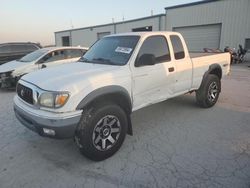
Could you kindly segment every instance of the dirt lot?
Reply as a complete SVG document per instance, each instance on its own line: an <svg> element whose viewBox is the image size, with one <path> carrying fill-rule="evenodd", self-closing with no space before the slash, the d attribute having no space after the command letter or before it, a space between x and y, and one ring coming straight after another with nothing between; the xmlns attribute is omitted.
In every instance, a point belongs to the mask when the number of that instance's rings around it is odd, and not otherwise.
<svg viewBox="0 0 250 188"><path fill-rule="evenodd" d="M233 65L231 75L222 80L222 91L219 101L216 106L210 109L202 109L196 106L194 95L187 95L176 98L136 111L132 117L134 129L134 136L128 136L119 152L111 158L101 162L92 162L81 156L72 140L55 140L43 138L28 130L15 119L12 102L14 92L8 91L0 91L0 188L17 187L33 188L50 187L56 188L71 187L150 187L214 187L250 188L250 68L245 65Z"/></svg>

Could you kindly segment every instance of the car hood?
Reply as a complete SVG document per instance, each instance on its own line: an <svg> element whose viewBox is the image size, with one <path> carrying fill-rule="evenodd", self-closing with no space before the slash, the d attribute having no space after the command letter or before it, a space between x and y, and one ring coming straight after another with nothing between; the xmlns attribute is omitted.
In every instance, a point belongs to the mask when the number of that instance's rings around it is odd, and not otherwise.
<svg viewBox="0 0 250 188"><path fill-rule="evenodd" d="M103 82L113 80L115 76L122 76L126 71L122 71L124 68L124 66L105 65L88 63L80 62L74 62L76 63L67 64L48 69L43 69L26 75L21 78L23 80L37 86L38 87L45 90L56 91L71 91L81 89L88 86L93 85L99 82Z"/></svg>
<svg viewBox="0 0 250 188"><path fill-rule="evenodd" d="M20 62L16 60L12 61L11 61L4 64L0 65L0 73L8 72L11 71L15 70L19 68L22 68L28 65L29 63Z"/></svg>

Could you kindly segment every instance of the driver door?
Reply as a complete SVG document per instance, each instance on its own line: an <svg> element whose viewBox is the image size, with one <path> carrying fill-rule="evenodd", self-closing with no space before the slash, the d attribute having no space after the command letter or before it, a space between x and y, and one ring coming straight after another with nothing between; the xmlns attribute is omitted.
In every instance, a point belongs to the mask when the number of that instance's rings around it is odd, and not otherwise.
<svg viewBox="0 0 250 188"><path fill-rule="evenodd" d="M145 39L141 47L137 57L135 65L132 72L133 76L133 86L132 90L133 94L133 105L134 109L137 109L149 105L147 104L155 103L164 99L168 98L174 94L175 78L175 65L171 61L170 53L168 43L166 37L162 35L157 35L155 36L151 36ZM149 57L149 56L154 57L154 63L150 65L148 63L140 62L140 58L144 56L145 58L145 55Z"/></svg>

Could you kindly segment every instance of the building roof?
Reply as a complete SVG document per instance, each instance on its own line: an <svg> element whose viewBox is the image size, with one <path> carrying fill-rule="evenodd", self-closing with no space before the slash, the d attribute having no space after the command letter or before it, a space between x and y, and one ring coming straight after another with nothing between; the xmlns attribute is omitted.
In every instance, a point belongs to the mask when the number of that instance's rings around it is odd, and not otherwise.
<svg viewBox="0 0 250 188"><path fill-rule="evenodd" d="M185 7L193 6L202 4L216 2L217 1L221 1L219 0L202 0L204 1L200 1L184 4L178 5L167 7L165 7L165 10L173 9Z"/></svg>
<svg viewBox="0 0 250 188"><path fill-rule="evenodd" d="M105 38L117 36L139 36L144 37L156 35L161 35L165 34L167 35L176 34L174 35L178 34L176 35L180 34L178 32L168 31L152 31L150 32L131 32L123 33L113 34L105 36L104 36Z"/></svg>
<svg viewBox="0 0 250 188"><path fill-rule="evenodd" d="M140 18L135 19L124 21L118 22L106 24L98 25L90 26L81 28L71 29L59 31L54 32L57 33L65 32L72 31L87 29L90 29L96 27L102 27L107 26L120 24L132 22L137 21L148 19L157 17L166 16L165 14L158 14L156 15L151 16Z"/></svg>

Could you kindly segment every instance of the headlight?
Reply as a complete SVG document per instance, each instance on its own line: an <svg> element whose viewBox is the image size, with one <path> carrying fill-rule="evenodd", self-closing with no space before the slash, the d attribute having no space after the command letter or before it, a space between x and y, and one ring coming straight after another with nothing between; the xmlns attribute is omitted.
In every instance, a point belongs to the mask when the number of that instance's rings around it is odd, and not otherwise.
<svg viewBox="0 0 250 188"><path fill-rule="evenodd" d="M63 106L67 101L69 97L69 94L67 93L63 93L49 92L45 92L41 94L39 98L39 104L44 107L53 108L59 108Z"/></svg>

